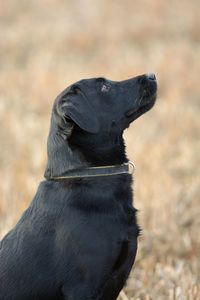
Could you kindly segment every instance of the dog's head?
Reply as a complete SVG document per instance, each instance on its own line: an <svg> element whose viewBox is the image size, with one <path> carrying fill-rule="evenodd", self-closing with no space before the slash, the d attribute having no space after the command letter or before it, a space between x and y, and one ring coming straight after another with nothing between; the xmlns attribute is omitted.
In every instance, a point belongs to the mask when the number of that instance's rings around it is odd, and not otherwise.
<svg viewBox="0 0 200 300"><path fill-rule="evenodd" d="M67 170L80 167L84 165L94 165L117 164L126 161L125 148L122 135L124 130L137 118L151 108L155 104L157 88L156 79L154 74L148 74L135 77L128 80L118 82L109 80L102 78L95 78L82 80L70 86L61 93L56 99L54 103L48 142L48 162L45 177L61 174Z"/></svg>
<svg viewBox="0 0 200 300"><path fill-rule="evenodd" d="M128 80L116 82L103 78L85 79L73 84L63 91L56 99L53 110L55 117L55 119L60 129L67 133L74 127L76 130L80 129L88 133L97 135L103 132L118 131L122 131L129 126L129 124L152 107L155 102L157 89L156 78L154 74L148 74L135 77Z"/></svg>

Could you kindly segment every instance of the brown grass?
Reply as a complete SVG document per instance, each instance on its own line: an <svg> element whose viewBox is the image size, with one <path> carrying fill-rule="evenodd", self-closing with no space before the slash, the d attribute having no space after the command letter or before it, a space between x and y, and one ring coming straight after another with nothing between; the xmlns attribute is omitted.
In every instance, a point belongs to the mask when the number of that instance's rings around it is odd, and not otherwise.
<svg viewBox="0 0 200 300"><path fill-rule="evenodd" d="M135 163L137 167L135 175L135 205L139 210L139 221L143 229L136 262L128 283L119 299L162 300L200 300L199 276L200 270L200 195L199 176L200 154L200 123L199 119L200 107L200 4L198 0L167 1L151 0L122 1L96 0L65 1L57 0L34 0L24 1L8 0L2 2L0 13L0 35L1 39L0 56L0 179L0 226L1 236L15 224L23 210L27 207L36 190L38 183L42 178L46 159L46 141L52 102L56 95L70 83L84 77L105 76L114 80L119 80L152 70L157 74L159 85L159 97L156 107L146 115L135 122L126 134L127 148L130 157Z"/></svg>

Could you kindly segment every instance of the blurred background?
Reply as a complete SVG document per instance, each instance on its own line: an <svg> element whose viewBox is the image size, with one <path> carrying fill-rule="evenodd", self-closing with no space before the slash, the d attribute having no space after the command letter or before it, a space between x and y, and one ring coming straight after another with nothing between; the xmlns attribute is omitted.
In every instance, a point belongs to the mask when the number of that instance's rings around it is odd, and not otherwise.
<svg viewBox="0 0 200 300"><path fill-rule="evenodd" d="M8 0L1 2L0 19L0 205L0 231L1 237L12 227L29 204L35 194L38 184L42 180L46 161L46 143L53 100L65 87L77 80L88 77L103 76L113 80L121 80L148 72L156 72L159 86L159 94L156 106L149 112L134 123L125 134L128 155L136 164L134 188L135 194L135 206L139 209L138 218L143 231L139 241L139 248L135 265L128 282L119 299L161 300L166 299L195 300L200 299L199 279L200 269L200 187L199 182L200 146L200 0L173 0L169 1L155 0L114 0L28 0Z"/></svg>

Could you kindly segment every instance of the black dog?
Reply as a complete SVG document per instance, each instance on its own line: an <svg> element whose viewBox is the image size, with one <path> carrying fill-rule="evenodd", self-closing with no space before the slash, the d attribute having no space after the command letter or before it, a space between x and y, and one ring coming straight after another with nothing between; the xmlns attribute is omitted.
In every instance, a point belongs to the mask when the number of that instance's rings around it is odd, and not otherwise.
<svg viewBox="0 0 200 300"><path fill-rule="evenodd" d="M131 122L150 109L154 105L156 97L156 80L154 74L140 76L121 82L115 82L102 78L82 80L63 91L57 98L54 104L48 141L48 162L45 174L46 180L41 183L31 204L13 230L8 233L1 242L0 249L0 300L47 300L51 299L84 300L115 300L127 279L135 258L137 247L137 239L139 230L136 221L136 211L132 205L132 178L127 169L127 161L122 134Z"/></svg>

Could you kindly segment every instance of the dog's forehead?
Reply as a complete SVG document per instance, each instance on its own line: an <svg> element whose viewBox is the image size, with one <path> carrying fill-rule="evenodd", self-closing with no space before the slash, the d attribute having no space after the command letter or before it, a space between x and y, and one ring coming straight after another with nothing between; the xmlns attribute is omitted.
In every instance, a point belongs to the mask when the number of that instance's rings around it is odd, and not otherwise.
<svg viewBox="0 0 200 300"><path fill-rule="evenodd" d="M85 78L75 82L69 85L65 90L66 91L74 86L90 86L95 87L98 83L100 84L109 83L115 86L120 86L124 84L125 85L132 85L133 83L137 83L137 81L140 77L144 77L144 75L140 75L138 76L132 77L128 79L124 80L112 80L102 76L101 77Z"/></svg>
<svg viewBox="0 0 200 300"><path fill-rule="evenodd" d="M88 78L80 80L70 85L69 88L73 87L74 86L87 87L94 88L98 86L102 86L104 83L105 85L107 84L112 86L116 88L120 87L124 87L129 88L133 86L133 85L137 83L137 79L140 77L138 76L128 79L124 80L112 80L104 77L100 77Z"/></svg>
<svg viewBox="0 0 200 300"><path fill-rule="evenodd" d="M96 77L94 78L90 78L82 79L71 85L72 86L77 84L80 85L87 85L89 86L94 84L95 83L101 83L109 80L103 77Z"/></svg>
<svg viewBox="0 0 200 300"><path fill-rule="evenodd" d="M72 91L75 88L79 88L88 93L113 91L117 89L123 90L124 88L128 91L132 88L138 77L137 76L127 80L119 81L114 81L103 77L85 78L71 84L67 87L57 96L56 101L57 102L61 98L67 94L67 93ZM112 88L112 89L109 88L113 87Z"/></svg>

